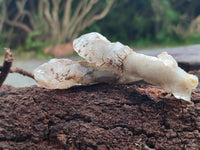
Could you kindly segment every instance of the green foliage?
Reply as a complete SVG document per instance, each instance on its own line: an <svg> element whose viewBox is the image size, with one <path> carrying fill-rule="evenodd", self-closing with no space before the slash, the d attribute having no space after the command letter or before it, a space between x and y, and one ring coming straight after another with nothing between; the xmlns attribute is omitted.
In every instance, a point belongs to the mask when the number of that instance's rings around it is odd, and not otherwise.
<svg viewBox="0 0 200 150"><path fill-rule="evenodd" d="M135 48L139 48L150 47L153 45L154 45L156 44L152 41L151 40L148 36L147 38L141 39L136 40L130 44L133 49Z"/></svg>
<svg viewBox="0 0 200 150"><path fill-rule="evenodd" d="M28 50L32 49L36 49L42 45L42 41L41 43L37 38L37 36L41 35L42 34L38 31L34 31L34 32L28 34L27 39L26 37L25 49Z"/></svg>
<svg viewBox="0 0 200 150"><path fill-rule="evenodd" d="M45 41L46 42L42 41L39 41L41 40L37 37L39 36L43 33L39 31L34 31L30 33L29 33L26 39L24 47L26 51L27 49L28 51L33 50L37 53L41 53L46 46L50 45L49 42Z"/></svg>
<svg viewBox="0 0 200 150"><path fill-rule="evenodd" d="M191 1L187 0L122 0L116 0L115 6L113 8L104 19L101 20L92 25L79 34L96 31L101 33L106 36L109 40L114 41L119 41L125 44L130 45L133 47L142 47L154 45L167 45L188 44L192 44L199 43L200 39L200 34L191 35L185 34L187 36L185 37L177 32L176 33L177 26L182 25L186 29L181 32L186 32L190 24L196 17L200 15L200 0L195 0ZM48 24L46 24L42 21L37 21L33 28L31 25L32 32L28 34L25 33L21 34L21 30L17 28L12 28L5 23L2 32L0 36L0 48L7 47L5 43L11 43L11 47L18 47L19 50L25 50L27 51L32 50L36 52L39 57L42 56L42 52L45 47L50 45L50 35L49 37L50 32L47 31ZM25 6L27 11L30 11L33 20L40 20L40 14L37 14L37 8L39 0L33 1L27 1L27 4ZM17 10L18 10L14 4L15 0L0 0L0 9L3 2L7 3L9 10L9 19L15 16ZM77 0L72 4L72 13L73 13L77 5L81 1ZM97 7L102 8L107 3L111 0L106 0ZM14 30L9 42L7 35L12 30ZM64 14L60 10L64 8L64 6L59 10L60 18L62 18ZM24 17L24 23L30 24L30 20ZM61 2L64 4L64 0Z"/></svg>
<svg viewBox="0 0 200 150"><path fill-rule="evenodd" d="M0 57L4 52L4 46L2 45L0 45Z"/></svg>
<svg viewBox="0 0 200 150"><path fill-rule="evenodd" d="M1 4L6 1L4 0L0 0L0 4Z"/></svg>
<svg viewBox="0 0 200 150"><path fill-rule="evenodd" d="M197 34L191 35L189 35L186 41L186 44L195 44L200 43L200 35L198 32Z"/></svg>
<svg viewBox="0 0 200 150"><path fill-rule="evenodd" d="M152 31L153 25L153 18L149 17L149 15L153 13L152 12L150 5L149 0L142 0L138 1L134 0L129 0L129 1L125 3L122 5L118 6L107 15L103 20L99 21L88 29L86 30L91 31L98 31L96 30L95 30L94 26L99 26L100 28L98 30L112 41L120 41L125 44L130 44L134 42L135 41L137 41L145 39L151 39L151 35L155 32Z"/></svg>
<svg viewBox="0 0 200 150"><path fill-rule="evenodd" d="M7 47L6 42L3 36L2 35L1 33L0 36L0 55L4 54L5 50L4 52L4 48L7 48L8 46Z"/></svg>
<svg viewBox="0 0 200 150"><path fill-rule="evenodd" d="M196 40L190 36L187 37L186 40L180 35L176 33L176 27L183 22L191 23L188 19L187 21L183 20L182 19L183 14L186 15L184 11L186 9L188 14L191 14L191 11L197 13L189 18L191 19L200 14L200 1L195 0L189 3L187 0L184 0L181 2L177 0L165 0L161 1L149 0L126 0L126 2L122 3L114 8L103 20L99 21L95 24L88 28L85 32L89 32L94 31L99 32L106 36L112 41L121 41L122 43L132 45L136 47L143 47L153 45L172 45L183 44L187 42L187 40L191 41L192 40L198 42L198 40ZM186 29L189 24L184 24L186 25ZM190 6L194 6L193 8Z"/></svg>
<svg viewBox="0 0 200 150"><path fill-rule="evenodd" d="M106 0L107 5L110 1L111 0Z"/></svg>

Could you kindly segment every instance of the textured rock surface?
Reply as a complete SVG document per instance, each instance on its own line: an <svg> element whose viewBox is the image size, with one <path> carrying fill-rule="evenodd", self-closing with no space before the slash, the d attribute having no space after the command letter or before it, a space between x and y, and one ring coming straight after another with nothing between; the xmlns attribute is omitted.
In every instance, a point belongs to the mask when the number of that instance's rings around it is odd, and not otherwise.
<svg viewBox="0 0 200 150"><path fill-rule="evenodd" d="M77 86L67 90L49 90L35 86L23 88L15 88L4 85L0 90L0 149L66 149L97 149L101 150L112 149L165 149L200 149L200 88L196 89L192 94L192 101L195 103L189 103L176 99L170 94L158 87L139 83L124 85L116 85L100 84L89 86ZM200 75L197 71L195 74Z"/></svg>

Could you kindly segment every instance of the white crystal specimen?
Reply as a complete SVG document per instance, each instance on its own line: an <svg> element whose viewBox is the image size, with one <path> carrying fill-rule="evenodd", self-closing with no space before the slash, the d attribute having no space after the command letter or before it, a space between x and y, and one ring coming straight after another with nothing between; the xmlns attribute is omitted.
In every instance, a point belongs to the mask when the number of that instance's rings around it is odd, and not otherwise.
<svg viewBox="0 0 200 150"><path fill-rule="evenodd" d="M98 67L105 68L111 68L117 72L122 72L123 62L127 55L131 54L134 52L128 46L124 46L124 45L118 42L114 43L112 43L100 34L99 33L91 32L93 33L83 35L79 38L75 39L73 43L73 46L75 50L81 57L85 58L88 62L93 63Z"/></svg>
<svg viewBox="0 0 200 150"><path fill-rule="evenodd" d="M48 62L43 64L34 70L34 77L37 82L44 87L50 89L66 89L71 87L79 83L83 85L86 85L94 83L103 82L118 82L119 76L116 74L115 76L112 72L104 70L100 70L95 67L94 67L86 62L82 62L74 61L67 59L52 59Z"/></svg>
<svg viewBox="0 0 200 150"><path fill-rule="evenodd" d="M149 83L160 86L165 89L169 92L172 92L173 94L176 98L180 98L185 100L190 101L191 94L192 90L196 88L198 84L198 79L196 76L189 74L179 67L178 66L176 62L173 58L173 57L169 55L166 53L161 53L158 57L146 56L142 54L139 54L136 53L129 55L125 61L124 60L124 65L129 67L125 67L125 72L130 75L132 74L136 74L142 78L144 80Z"/></svg>
<svg viewBox="0 0 200 150"><path fill-rule="evenodd" d="M192 89L196 88L198 84L198 78L195 76L187 73L179 67L173 57L164 52L156 57L148 56L141 54L135 52L130 48L118 42L112 43L105 38L105 37L98 33L93 32L88 34L83 35L75 40L74 39L73 46L77 53L84 58L90 63L96 64L97 68L102 68L110 71L115 73L113 74L118 74L120 78L118 82L120 83L125 82L125 83L139 80L143 79L147 82L160 86L170 92L172 92L175 97L183 99L187 101L191 101L190 100Z"/></svg>
<svg viewBox="0 0 200 150"><path fill-rule="evenodd" d="M115 73L113 74L118 74L119 77L120 75L119 83L128 83L138 81L142 78L137 75L132 74L129 76L128 74L124 75L123 68L124 67L123 62L129 54L135 53L127 46L125 46L119 42L113 43L112 43L105 38L105 37L98 33L94 32L91 32L93 33L82 35L81 37L74 40L73 45L75 51L88 62L93 64L99 69L103 69Z"/></svg>

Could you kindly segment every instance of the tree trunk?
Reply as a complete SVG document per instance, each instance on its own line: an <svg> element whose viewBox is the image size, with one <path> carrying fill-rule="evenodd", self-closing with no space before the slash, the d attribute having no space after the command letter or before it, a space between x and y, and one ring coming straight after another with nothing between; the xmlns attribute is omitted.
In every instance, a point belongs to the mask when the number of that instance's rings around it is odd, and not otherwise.
<svg viewBox="0 0 200 150"><path fill-rule="evenodd" d="M88 86L77 86L67 90L50 90L34 86L35 87L15 88L4 85L0 90L0 149L90 149L151 149L200 149L200 105L199 88L192 93L192 103L188 103L184 101L175 98L164 90L156 86L149 85L142 83L134 83L136 84L120 85L99 84ZM196 74L200 74L197 70Z"/></svg>

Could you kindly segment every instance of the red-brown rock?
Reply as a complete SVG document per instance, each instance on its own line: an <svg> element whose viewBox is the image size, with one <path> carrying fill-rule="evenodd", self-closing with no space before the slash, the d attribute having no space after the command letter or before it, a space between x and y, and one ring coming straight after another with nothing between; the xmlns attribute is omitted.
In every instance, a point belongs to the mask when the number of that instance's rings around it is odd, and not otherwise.
<svg viewBox="0 0 200 150"><path fill-rule="evenodd" d="M44 54L50 54L57 58L65 57L69 55L73 54L74 50L72 44L73 43L65 43L67 44L63 44L57 45L53 47L48 47L44 49Z"/></svg>
<svg viewBox="0 0 200 150"><path fill-rule="evenodd" d="M199 88L192 93L192 104L175 98L169 93L159 87L150 85L143 83L134 83L136 84L119 85L99 84L88 86L79 86L73 87L67 90L50 90L35 86L31 87L15 88L5 85L0 88L0 149L38 149L42 150L51 149L65 149L74 150L78 149L82 150L89 149L120 149L158 149L168 150L175 149L200 149L200 90Z"/></svg>

